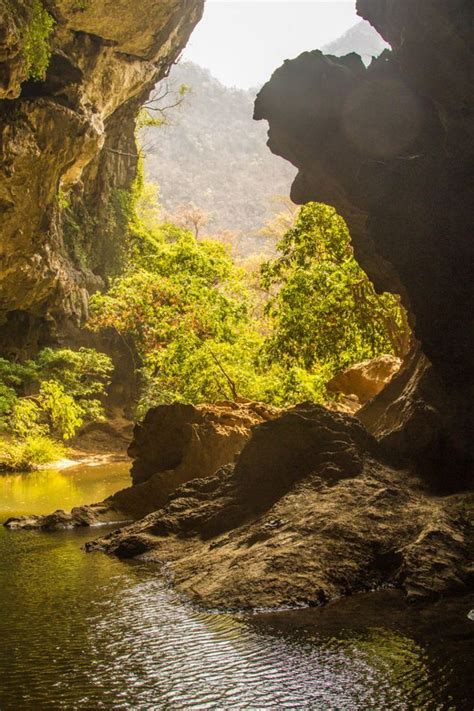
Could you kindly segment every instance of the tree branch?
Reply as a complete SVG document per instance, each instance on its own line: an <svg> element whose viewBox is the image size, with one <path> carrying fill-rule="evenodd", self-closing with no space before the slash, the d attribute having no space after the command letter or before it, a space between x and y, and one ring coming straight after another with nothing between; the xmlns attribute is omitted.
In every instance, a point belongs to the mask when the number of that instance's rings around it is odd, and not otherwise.
<svg viewBox="0 0 474 711"><path fill-rule="evenodd" d="M232 394L234 401L237 401L238 397L237 389L235 383L225 370L217 357L210 347L206 343L206 347L207 347L214 361L226 379Z"/></svg>

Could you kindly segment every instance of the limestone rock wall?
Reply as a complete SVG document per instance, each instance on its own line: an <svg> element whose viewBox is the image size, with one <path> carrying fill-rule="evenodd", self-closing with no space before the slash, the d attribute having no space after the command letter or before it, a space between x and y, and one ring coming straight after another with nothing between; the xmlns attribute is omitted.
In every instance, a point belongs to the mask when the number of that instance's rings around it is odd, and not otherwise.
<svg viewBox="0 0 474 711"><path fill-rule="evenodd" d="M335 59L318 51L305 53L280 67L256 99L255 118L269 120L269 145L272 151L291 161L299 170L292 189L292 198L299 203L314 200L332 203L349 223L357 258L378 287L400 293L410 313L424 353L431 361L445 390L451 414L445 414L452 442L472 460L474 377L474 250L471 232L474 215L474 187L471 176L474 148L473 95L471 85L474 67L472 34L474 7L470 0L426 0L416 4L405 0L358 0L358 13L374 25L393 48L366 68L356 54Z"/></svg>
<svg viewBox="0 0 474 711"><path fill-rule="evenodd" d="M31 0L0 0L0 324L10 324L5 336L19 320L31 334L31 345L59 337L73 324L81 324L87 312L87 294L102 285L108 261L114 259L114 244L104 251L101 246L107 240L105 215L113 190L129 187L136 170L134 123L136 111L156 81L165 74L184 46L192 29L201 17L204 0L166 0L158 3L150 0L134 3L129 0L45 0L44 5L55 21L51 61L44 81L27 81L23 51L24 31L32 5ZM63 202L66 195L75 232L72 240L80 244L85 256L83 260L77 258L77 245L67 244Z"/></svg>

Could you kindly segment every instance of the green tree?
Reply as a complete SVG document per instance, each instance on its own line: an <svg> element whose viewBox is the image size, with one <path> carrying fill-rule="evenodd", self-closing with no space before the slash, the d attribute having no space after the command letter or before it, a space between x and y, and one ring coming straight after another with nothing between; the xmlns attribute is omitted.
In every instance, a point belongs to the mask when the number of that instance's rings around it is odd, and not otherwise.
<svg viewBox="0 0 474 711"><path fill-rule="evenodd" d="M0 428L20 438L24 438L30 434L55 436L65 440L70 439L84 422L101 419L104 414L100 398L109 382L112 365L109 357L92 349L82 348L77 350L44 348L35 360L28 360L23 364L13 363L0 357Z"/></svg>
<svg viewBox="0 0 474 711"><path fill-rule="evenodd" d="M328 398L325 385L335 371L356 361L386 352L400 352L403 346L404 316L396 296L376 294L371 283L354 259L346 225L333 209L325 205L311 204L301 209L295 226L287 231L278 246L280 254L276 259L263 265L261 284L252 270L236 265L224 244L208 239L199 239L190 231L160 220L159 210L153 210L153 191L147 190L140 170L131 194L125 199L127 222L127 251L123 272L112 280L107 293L96 293L91 300L90 329L113 328L138 356L143 393L136 413L140 416L151 405L176 401L201 402L240 398L256 399L283 406L307 399L322 403Z"/></svg>
<svg viewBox="0 0 474 711"><path fill-rule="evenodd" d="M112 327L126 340L134 345L140 355L146 402L181 400L201 401L234 397L240 386L235 383L242 360L242 342L247 333L252 331L250 302L242 272L235 266L223 245L209 240L198 241L190 232L168 225L162 225L160 230L152 233L142 226L141 240L135 244L129 264L124 274L113 281L107 294L95 294L91 301L92 318L88 326L94 329Z"/></svg>
<svg viewBox="0 0 474 711"><path fill-rule="evenodd" d="M273 324L273 331L264 346L270 362L282 362L289 366L297 366L310 372L316 367L327 366L332 373L356 362L385 353L393 353L402 357L408 348L409 332L404 311L397 296L388 293L377 294L372 284L354 258L347 225L332 207L318 203L310 203L301 208L295 226L286 233L278 245L279 257L262 265L262 281L271 296L265 309Z"/></svg>

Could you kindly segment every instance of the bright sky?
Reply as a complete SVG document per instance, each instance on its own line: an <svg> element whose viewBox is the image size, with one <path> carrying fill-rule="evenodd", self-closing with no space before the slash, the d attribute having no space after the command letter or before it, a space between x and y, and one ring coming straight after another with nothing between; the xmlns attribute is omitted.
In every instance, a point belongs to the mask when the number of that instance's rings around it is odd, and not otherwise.
<svg viewBox="0 0 474 711"><path fill-rule="evenodd" d="M263 84L284 59L294 57L306 50L316 49L337 38L360 20L355 11L355 0L206 0L206 7L202 22L195 28L182 59L193 61L211 70L212 74L226 85L248 88Z"/></svg>

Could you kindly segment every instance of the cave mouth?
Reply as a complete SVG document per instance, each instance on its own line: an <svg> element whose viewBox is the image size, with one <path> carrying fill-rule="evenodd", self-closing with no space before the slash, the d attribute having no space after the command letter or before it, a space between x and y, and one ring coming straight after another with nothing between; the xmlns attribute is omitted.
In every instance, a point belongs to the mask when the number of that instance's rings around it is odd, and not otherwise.
<svg viewBox="0 0 474 711"><path fill-rule="evenodd" d="M251 121L258 87L257 71L251 81L244 71L237 82L230 78L234 70L229 48L222 48L217 39L217 32L227 37L225 24L232 11L214 7L206 25L206 13L181 61L151 91L139 113L137 135L146 188L137 202L140 217L149 225L168 222L193 234L198 243L211 239L223 244L238 267L255 281L260 269L266 270L266 295L253 294L254 309L262 320L280 309L282 322L281 333L265 348L268 368L268 354L305 372L316 366L313 380L330 382L326 395L353 413L377 394L397 371L411 344L411 333L407 316L397 296L376 292L370 281L354 260L348 232L343 220L328 206L312 203L301 208L301 213L318 212L319 225L313 217L314 234L300 254L291 240L278 252L277 245L295 226L300 210L288 197L296 174L291 164L272 155L265 147L265 125ZM367 64L388 46L370 25L356 16L354 6L352 16L347 9L343 22L357 21L341 38L328 45L327 50L336 54L358 49ZM325 262L332 273L322 278L305 311L290 308L297 277L298 260L310 260ZM269 391L241 390L234 376L235 368L211 352L215 370L214 378L223 384L219 391L205 398L210 401L237 397L267 399ZM342 352L337 365L318 364L311 331L330 332L329 321L339 321L339 331L348 331L356 323L361 326L345 336L345 346L335 337L319 349L327 355L331 349ZM334 304L339 299L339 310L321 312L318 319L310 319L310 303L316 303L324 292ZM299 400L321 398L315 391L300 385ZM338 378L333 377L360 362L366 374L353 372ZM305 295L301 291L300 300L308 299L311 267L307 264ZM287 274L289 282L283 290L284 261L294 260ZM326 231L342 232L323 246ZM298 323L307 323L307 334L298 334ZM278 405L293 404L281 394ZM255 51L249 39L249 58ZM218 57L212 49L215 45L220 47ZM338 283L339 294L331 290ZM261 323L262 332L270 327ZM251 25L250 15L243 20ZM301 217L300 232L305 228ZM167 238L175 241L176 233Z"/></svg>
<svg viewBox="0 0 474 711"><path fill-rule="evenodd" d="M203 10L204 0L118 1L113 12L98 0L13 0L0 13L1 37L0 96L6 97L0 115L0 206L6 206L0 246L3 321L0 330L0 496L1 526L0 685L8 706L104 707L119 699L124 708L221 706L362 707L467 707L474 677L465 667L474 641L465 628L473 620L472 361L469 261L472 243L466 214L474 202L464 183L470 168L468 110L472 70L472 3L358 0L357 5L393 44L373 63L352 53L354 36L366 43L368 25L351 28L325 51L295 52L261 89L262 77L239 87L190 61L174 66ZM222 41L240 69L253 31L261 48L271 3L248 3L264 24L239 29L234 21ZM301 19L323 3L275 3L275 14L289 12L282 36L296 35L312 48L321 23ZM190 73L160 99L150 92L170 69ZM416 132L402 118L416 98ZM325 12L344 12L355 4L327 2ZM230 3L207 3L209 13L227 11ZM342 103L354 121L339 120ZM364 101L346 102L354 90Z"/></svg>
<svg viewBox="0 0 474 711"><path fill-rule="evenodd" d="M191 61L198 57L222 70L222 57L202 55L205 47L217 45L217 36L234 11L209 7L210 21L199 26L200 36L182 62L176 63L133 110L138 115L134 138L114 130L103 151L116 166L121 179L99 206L104 239L91 240L97 221L90 216L103 180L111 177L110 166L88 192L69 179L61 179L54 201L54 226L61 243L61 262L73 264L73 282L82 284L82 302L89 300L84 291L96 292L72 320L57 313L46 317L19 309L9 312L4 330L16 346L6 337L3 352L7 361L14 351L15 371L4 383L10 402L6 410L17 429L52 432L68 440L80 432L90 447L94 415L140 419L149 407L183 400L194 403L257 399L281 408L312 399L353 415L382 389L398 369L409 348L410 334L406 315L397 297L378 292L354 259L346 223L328 204L311 202L298 209L287 196L296 173L291 164L273 155L266 147L265 125L251 120L257 89L267 71L249 75L253 60L232 87L233 54L226 48L230 74L220 81L206 68ZM302 13L319 13L328 25L320 39L334 55L358 49L366 62L386 47L379 34L347 7L339 12L306 7ZM53 51L44 81L24 81L20 99L28 103L52 98L66 110L72 109L85 71L63 53ZM53 382L57 401L70 413L61 424L54 410L44 412ZM287 32L288 7L279 7L275 28L265 37ZM298 53L306 40L295 30L284 52ZM88 364L93 382L88 392L83 380ZM249 54L257 52L262 40L256 32ZM255 13L258 27L263 21L258 8L250 6L244 12ZM130 189L129 173L138 163L138 175ZM111 425L109 435L122 437L120 426ZM101 49L100 38L91 38L94 54ZM89 41L76 31L75 36L81 47ZM98 439L108 429L97 421ZM16 398L26 398L32 407L17 404ZM67 367L75 371L72 391ZM85 330L76 327L89 315ZM105 122L110 126L121 108ZM227 25L229 38L236 31Z"/></svg>

